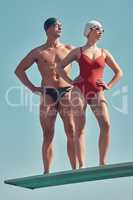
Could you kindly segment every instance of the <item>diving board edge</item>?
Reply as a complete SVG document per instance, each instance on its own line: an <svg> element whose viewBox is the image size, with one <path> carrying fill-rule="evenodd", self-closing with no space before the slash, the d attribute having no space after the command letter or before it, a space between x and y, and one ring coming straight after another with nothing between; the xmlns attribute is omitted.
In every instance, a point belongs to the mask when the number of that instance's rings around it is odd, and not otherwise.
<svg viewBox="0 0 133 200"><path fill-rule="evenodd" d="M35 189L45 187L61 185L76 183L99 180L116 178L133 176L133 162L126 162L128 163L123 163L107 165L104 166L92 167L82 169L65 171L61 172L52 173L45 175L39 175L21 178L20 178L5 180L4 183L12 185L26 188L31 189Z"/></svg>

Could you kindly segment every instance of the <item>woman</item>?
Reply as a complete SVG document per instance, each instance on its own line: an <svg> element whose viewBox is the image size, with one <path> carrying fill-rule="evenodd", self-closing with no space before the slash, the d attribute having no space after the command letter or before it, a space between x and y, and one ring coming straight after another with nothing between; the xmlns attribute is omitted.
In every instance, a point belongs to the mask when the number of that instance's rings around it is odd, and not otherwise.
<svg viewBox="0 0 133 200"><path fill-rule="evenodd" d="M86 101L90 106L92 111L96 118L100 129L99 142L99 165L106 165L106 158L108 149L110 133L110 122L107 104L104 94L104 90L108 90L112 88L118 81L123 75L122 71L117 63L111 54L105 49L97 47L97 43L101 38L104 31L102 24L96 20L92 20L87 23L84 32L84 36L88 39L85 45L79 48L77 48L71 51L65 59L61 62L57 68L59 75L63 77L67 81L71 84L79 88L81 91ZM73 61L77 61L79 65L80 71L79 81L72 81L66 74L63 68ZM103 76L105 64L106 64L113 70L114 74L113 78L111 80L108 84L103 81Z"/></svg>

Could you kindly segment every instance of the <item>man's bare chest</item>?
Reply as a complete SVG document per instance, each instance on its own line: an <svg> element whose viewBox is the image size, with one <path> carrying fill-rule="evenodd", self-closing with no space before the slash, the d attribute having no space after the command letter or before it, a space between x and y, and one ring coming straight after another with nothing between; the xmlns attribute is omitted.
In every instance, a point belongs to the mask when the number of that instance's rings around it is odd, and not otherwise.
<svg viewBox="0 0 133 200"><path fill-rule="evenodd" d="M64 48L60 48L62 49L55 49L42 51L39 56L39 60L40 62L44 62L50 65L51 65L55 64L59 62L65 58L69 52L69 50Z"/></svg>

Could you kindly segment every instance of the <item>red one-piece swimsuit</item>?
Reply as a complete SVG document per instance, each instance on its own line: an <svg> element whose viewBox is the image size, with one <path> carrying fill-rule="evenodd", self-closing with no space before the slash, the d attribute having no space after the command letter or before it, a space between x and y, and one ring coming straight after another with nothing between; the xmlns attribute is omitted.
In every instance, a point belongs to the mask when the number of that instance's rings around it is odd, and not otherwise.
<svg viewBox="0 0 133 200"><path fill-rule="evenodd" d="M82 48L80 48L81 54L79 61L80 73L81 81L77 83L73 84L76 86L80 89L88 103L89 105L91 102L92 98L95 98L98 92L102 91L104 88L101 86L97 86L96 83L98 79L102 79L103 78L103 74L105 65L105 58L103 54L103 48L101 51L101 55L99 56L94 60L90 58L86 55L83 52Z"/></svg>

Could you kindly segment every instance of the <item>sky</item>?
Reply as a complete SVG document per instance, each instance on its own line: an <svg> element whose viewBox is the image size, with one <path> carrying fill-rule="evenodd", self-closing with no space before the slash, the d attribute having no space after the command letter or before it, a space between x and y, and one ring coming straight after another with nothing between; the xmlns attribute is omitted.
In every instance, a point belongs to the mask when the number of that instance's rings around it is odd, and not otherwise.
<svg viewBox="0 0 133 200"><path fill-rule="evenodd" d="M43 31L43 23L49 17L58 17L61 21L63 25L63 34L60 40L64 43L79 46L83 45L85 41L83 34L84 25L89 20L95 19L101 21L104 26L105 32L102 39L99 43L99 47L105 48L109 50L122 68L124 75L120 82L109 91L106 92L106 96L109 103L109 109L111 121L111 140L108 158L108 163L113 164L133 161L133 151L132 116L132 109L131 100L133 97L133 93L131 92L132 76L133 29L132 24L133 14L132 9L133 5L133 1L129 0L115 0L109 1L103 0L99 1L97 0L93 1L85 0L80 1L60 0L50 1L40 0L36 1L32 0L15 0L9 1L5 0L0 2L0 21L1 35L0 40L1 74L0 83L1 87L0 92L0 105L1 103L0 126L0 198L6 200L24 200L22 199L31 200L37 199L60 200L74 200L87 199L95 200L99 199L106 200L114 200L119 199L124 200L128 200L132 199L133 193L133 178L131 177L82 183L48 188L44 188L32 191L7 185L2 182L6 179L41 174L42 172L41 148L42 140L42 131L40 126L38 114L39 114L39 97L31 95L29 91L24 87L21 84L15 76L14 71L21 60L32 49L42 44L46 41L46 37ZM88 106L86 114L86 167L98 166L98 140L99 130L95 119ZM66 148L66 138L61 119L57 117L54 141L54 158L51 170L53 172L66 170L70 170L70 166L67 155ZM41 79L36 65L33 65L28 72L28 76L36 85L40 84ZM104 75L105 81L109 81L113 75L110 69L106 66ZM73 63L72 72L72 77L78 76L78 66Z"/></svg>

